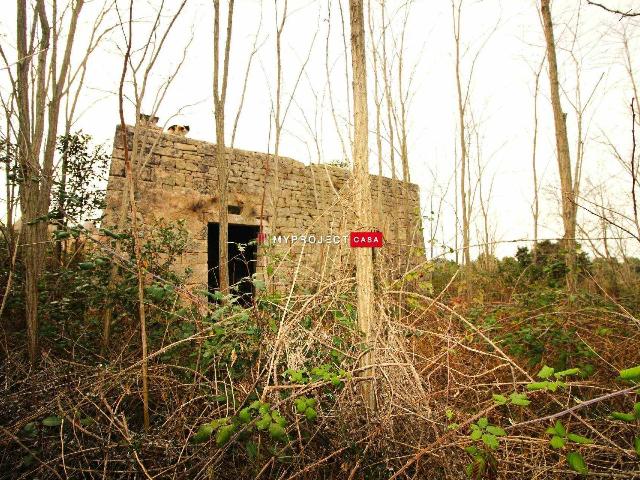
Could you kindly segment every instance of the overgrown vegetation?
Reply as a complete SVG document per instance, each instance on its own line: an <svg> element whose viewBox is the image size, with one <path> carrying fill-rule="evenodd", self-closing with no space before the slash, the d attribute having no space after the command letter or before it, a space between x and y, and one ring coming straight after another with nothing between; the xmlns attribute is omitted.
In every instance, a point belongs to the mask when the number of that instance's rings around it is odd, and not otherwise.
<svg viewBox="0 0 640 480"><path fill-rule="evenodd" d="M180 17L208 18L204 4L186 7L187 2L59 2L17 0L14 33L3 34L0 155L5 166L7 221L0 224L0 479L470 479L640 478L640 259L629 256L640 237L638 194L636 36L631 22L620 28L612 48L613 23L639 15L587 0L592 7L615 15L613 22L583 23L582 1L552 12L550 0L520 5L516 17L540 21L540 36L530 38L526 22L517 23L519 42L539 47L523 50L523 58L536 55L532 147L511 149L527 124L504 116L515 128L493 123L497 113L515 111L484 99L475 79L482 73L509 104L517 99L503 88L521 77L478 67L493 34L502 32L503 5L450 0L454 52L438 41L425 71L410 38L446 29L429 29L412 4L435 5L439 2L321 2L309 25L302 24L314 2L272 2L271 31L262 32L263 9L252 2L211 2L215 147L188 142L157 147L158 112L179 123L202 104L195 75L174 94L169 89L186 62L200 78L207 64L189 49L202 49L197 24L185 25ZM300 195L304 186L287 189L280 182L287 136L306 148L311 162L344 170L335 182L328 169L312 169L314 211L331 202L320 220L326 228L377 227L387 235L384 250L322 251L322 261L357 257L314 282L297 283L303 254L259 245L260 272L241 281L252 286L255 296L229 283L227 222L240 216L265 236L264 220L276 234L281 195ZM496 258L493 186L503 173L489 163L505 145L518 161L531 153L533 240L510 257ZM104 221L108 155L83 132L70 133L85 112L100 104L84 93L85 76L93 92L111 91L118 78L119 135L114 144L114 205L116 226ZM251 155L250 162L265 160L260 203L250 188L235 190L247 178L234 171L236 135L245 98L253 107L250 137L275 155ZM203 232L182 220L151 220L136 198L148 194L177 204L185 194ZM409 161L419 151L433 178L428 216L421 219ZM447 88L425 78L445 68L446 56L454 57L456 127L447 138ZM208 225L218 224L217 290L202 283ZM551 231L541 194L556 193L563 238L542 241L540 231ZM620 111L619 97L630 98L629 139L622 141L619 113L603 118L612 128L595 122L597 105ZM239 22L244 38L252 17L259 18L248 59L242 59L241 38L232 29L237 7L246 9ZM555 151L549 149L550 119L539 121L538 97L552 104ZM555 155L559 185L553 185L540 166ZM315 180L329 183L335 194L329 202L318 196ZM250 79L253 56L262 68L258 90ZM428 221L431 260L426 261L421 237ZM115 51L123 69L108 76ZM297 229L310 226L302 215L291 218ZM423 135L436 149L412 146ZM448 183L437 181L440 155ZM481 9L489 13L494 29L485 29ZM405 35L416 17L420 35ZM269 131L256 128L261 109ZM150 166L174 162L161 174ZM174 125L172 139L190 128ZM294 276L282 267L298 260ZM591 67L607 65L599 80ZM93 72L94 51L104 64ZM342 218L327 216L340 203ZM296 197L290 209L306 209ZM377 159L377 186L370 181ZM239 83L237 64L247 69ZM126 126L134 110L136 126Z"/></svg>
<svg viewBox="0 0 640 480"><path fill-rule="evenodd" d="M107 471L110 478L132 478L141 470L151 477L206 478L282 478L426 478L563 477L578 473L636 475L640 457L640 407L636 385L640 379L637 292L640 274L635 268L629 282L616 284L615 293L600 265L581 254L579 290L571 295L564 289L565 256L557 244L546 242L493 262L490 271L480 268L482 259L460 271L452 262L434 262L409 278L403 295L380 292L385 311L384 341L374 345L379 414L367 419L356 383L375 380L359 377L357 359L365 351L356 325L355 292L348 282L326 286L313 294L295 291L292 296L269 292L256 280L258 295L250 308L241 307L234 297L188 288L189 271L180 268L180 256L190 240L182 224L148 225L143 236L148 336L151 354L149 367L151 431L143 430L135 273L131 233L104 229L93 233L69 226L70 238L53 231L48 250L52 259L58 242L65 241L64 262L49 261L41 287L44 360L42 370L30 372L24 359L19 271L4 310L2 425L4 447L0 462L7 478L93 477ZM115 312L110 351L101 351L101 312L109 306ZM111 264L118 264L118 281L113 292L106 288Z"/></svg>

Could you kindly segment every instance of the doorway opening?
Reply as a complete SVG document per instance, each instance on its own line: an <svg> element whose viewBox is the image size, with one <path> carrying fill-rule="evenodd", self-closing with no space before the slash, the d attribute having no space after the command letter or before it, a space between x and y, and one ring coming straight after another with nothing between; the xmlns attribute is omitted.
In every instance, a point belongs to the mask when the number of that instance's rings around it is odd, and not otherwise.
<svg viewBox="0 0 640 480"><path fill-rule="evenodd" d="M253 276L256 271L257 255L257 240L259 232L259 226L235 224L228 224L228 257L229 283L231 292L238 296L240 304L251 305L254 293ZM208 290L213 292L219 289L219 268L220 264L219 253L219 223L208 223Z"/></svg>

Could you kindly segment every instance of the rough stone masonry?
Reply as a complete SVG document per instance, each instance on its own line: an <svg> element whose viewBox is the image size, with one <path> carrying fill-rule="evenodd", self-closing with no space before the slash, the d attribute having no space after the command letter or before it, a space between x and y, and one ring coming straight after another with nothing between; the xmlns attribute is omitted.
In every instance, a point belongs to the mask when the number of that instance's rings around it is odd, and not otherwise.
<svg viewBox="0 0 640 480"><path fill-rule="evenodd" d="M346 277L353 268L353 251L348 242L319 243L321 237L343 238L355 229L354 187L349 170L326 164L306 165L293 159L268 154L237 149L226 149L230 161L228 207L230 224L261 226L269 241L258 248L257 273L262 276L267 270L277 288L289 289L294 281L302 287ZM208 223L218 222L218 185L215 144L162 132L155 117L150 123L127 126L128 144L134 168L136 203L142 223L149 225L159 220L172 221L183 219L190 236L189 247L176 267L193 270L187 283L206 288L208 280ZM384 261L387 275L396 276L424 259L424 242L422 234L418 186L371 174L372 200L375 224L384 236L384 246L375 252L377 261ZM104 225L116 225L126 183L124 167L124 147L121 128L117 126L115 136L107 192Z"/></svg>

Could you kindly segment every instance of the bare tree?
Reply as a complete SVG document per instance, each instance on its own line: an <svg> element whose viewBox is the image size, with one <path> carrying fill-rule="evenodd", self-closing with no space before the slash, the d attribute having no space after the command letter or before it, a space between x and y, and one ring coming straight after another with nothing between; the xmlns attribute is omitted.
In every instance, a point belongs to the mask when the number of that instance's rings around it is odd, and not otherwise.
<svg viewBox="0 0 640 480"><path fill-rule="evenodd" d="M60 108L62 100L67 93L68 73L78 22L85 0L76 0L71 9L65 42L61 42L59 18L50 19L44 0L36 0L33 9L35 17L32 23L28 20L27 0L17 0L17 74L14 86L16 94L18 125L18 159L22 181L19 193L22 218L22 255L25 271L25 306L29 359L34 364L40 358L38 304L38 284L45 258L47 237L47 218L49 211ZM27 42L28 37L38 39L37 47ZM59 48L63 49L62 58L58 58ZM54 35L51 26L52 20L55 25Z"/></svg>
<svg viewBox="0 0 640 480"><path fill-rule="evenodd" d="M532 170L533 192L532 214L533 224L533 239L534 243L533 254L535 260L537 253L536 246L538 242L539 220L539 184L537 166L538 127L539 120L538 115L538 104L540 76L546 57L545 55L540 63L538 68L535 72L535 76L533 106L533 127L532 150Z"/></svg>
<svg viewBox="0 0 640 480"><path fill-rule="evenodd" d="M381 15L382 43L381 60L387 117L387 122L389 149L389 155L392 183L392 195L398 199L397 176L397 172L395 158L396 149L395 144L394 124L393 120L394 102L392 94L392 83L391 66L388 58L387 49L387 40L389 25L386 19L385 10L385 2L381 2ZM399 241L400 235L400 222L393 222L394 234L395 238ZM399 250L395 253L399 254Z"/></svg>
<svg viewBox="0 0 640 480"><path fill-rule="evenodd" d="M128 136L124 114L124 96L123 92L125 79L131 51L133 15L133 0L130 0L128 26L129 31L118 92L119 106L119 114L121 125L121 132L123 140L125 171L129 195L129 203L131 210L131 218L136 265L138 296L138 308L141 333L142 359L143 403L143 421L145 430L148 430L150 425L149 412L148 368L147 349L146 320L144 301L144 273L142 265L141 247L137 224L137 212L134 187L133 172L128 145Z"/></svg>
<svg viewBox="0 0 640 480"><path fill-rule="evenodd" d="M222 78L220 80L220 63L219 59L220 39L220 0L214 0L214 36L213 91L216 132L216 155L218 170L219 208L219 287L222 294L227 294L229 290L228 251L228 211L227 207L228 201L228 180L230 164L225 145L225 108L227 88L230 50L232 32L234 0L229 0L228 5L226 39L225 43Z"/></svg>
<svg viewBox="0 0 640 480"><path fill-rule="evenodd" d="M370 181L368 159L368 120L365 41L363 4L362 0L350 0L351 49L353 76L354 130L353 155L353 167L356 192L355 199L359 228L371 228L372 224ZM358 302L358 324L365 337L365 341L369 342L375 329L375 314L372 249L361 248L356 251L356 278ZM374 391L368 383L363 389L366 407L373 409L375 405ZM370 353L362 355L362 366L367 367L371 364Z"/></svg>
<svg viewBox="0 0 640 480"><path fill-rule="evenodd" d="M456 88L457 96L457 111L458 135L457 148L459 148L459 174L456 169L455 175L459 183L460 213L462 236L462 264L470 264L470 230L473 206L473 190L471 183L470 151L472 140L473 121L469 119L471 115L471 88L476 64L485 46L496 31L500 23L500 18L479 43L468 66L468 73L463 75L463 59L469 52L469 48L463 51L462 38L462 19L464 0L451 0L453 29Z"/></svg>
<svg viewBox="0 0 640 480"><path fill-rule="evenodd" d="M137 186L138 172L151 160L162 132L147 128L148 122L141 122L143 105L151 103L149 118L154 118L156 114L174 80L175 80L185 60L187 51L193 37L187 42L180 59L172 71L158 87L153 96L149 95L149 81L156 66L158 58L186 4L187 0L181 0L174 13L168 15L168 23L162 29L162 20L168 13L164 5L157 9L152 19L151 26L146 36L142 35L141 45L134 44L134 38L123 29L122 34L125 40L125 47L122 53L124 57L131 42L131 46L126 74L130 81L133 93L130 97L123 93L125 99L131 98L135 112L136 126L140 121L142 128L134 128L131 143L122 147L130 147L130 159L133 177L133 189ZM124 186L119 211L113 220L117 229L125 226L130 207L129 202L130 196L128 190L131 185L127 182ZM107 305L102 315L103 323L102 352L106 351L110 342L113 308ZM113 263L109 272L108 289L114 291L118 270L117 264ZM119 242L116 246L116 254L120 253L121 246ZM128 25L127 21L120 19L120 26Z"/></svg>
<svg viewBox="0 0 640 480"><path fill-rule="evenodd" d="M548 63L548 70L550 85L550 97L554 118L557 159L561 186L562 219L564 228L563 245L566 252L566 257L569 273L567 277L569 291L575 290L576 274L576 242L575 237L577 213L576 200L572 175L571 161L566 122L566 114L562 109L560 97L560 85L558 77L558 68L552 18L550 6L550 0L542 0L540 9L542 17Z"/></svg>
<svg viewBox="0 0 640 480"><path fill-rule="evenodd" d="M68 93L65 100L64 136L69 137L72 128L78 120L77 108L80 95L83 91L90 58L92 54L111 31L119 25L112 25L101 28L108 14L114 7L116 0L105 0L92 26L87 48L77 67L68 71ZM67 227L67 213L64 208L67 189L68 164L69 160L66 148L60 161L60 178L57 195L58 208L56 222L56 228L61 231ZM59 263L62 265L65 240L56 241L56 255Z"/></svg>
<svg viewBox="0 0 640 480"><path fill-rule="evenodd" d="M459 137L460 157L460 191L462 226L462 240L463 264L470 264L470 218L468 192L466 184L468 164L468 153L466 133L466 115L468 103L468 89L467 94L463 95L461 80L461 46L460 42L461 14L463 0L460 0L458 4L452 0L453 31L455 46L455 68L457 99Z"/></svg>

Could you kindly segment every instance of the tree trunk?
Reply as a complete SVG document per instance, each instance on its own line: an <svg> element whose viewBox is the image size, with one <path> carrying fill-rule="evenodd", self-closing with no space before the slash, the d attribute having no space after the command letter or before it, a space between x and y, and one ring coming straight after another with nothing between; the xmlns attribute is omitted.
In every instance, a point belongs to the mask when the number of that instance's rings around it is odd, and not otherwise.
<svg viewBox="0 0 640 480"><path fill-rule="evenodd" d="M569 271L567 278L569 291L575 290L576 274L576 245L575 238L577 210L576 206L572 180L571 162L566 124L566 115L562 110L560 99L560 89L558 77L558 71L553 26L550 8L550 0L541 0L541 12L547 52L550 87L550 96L554 117L557 157L561 188L562 217L564 229L563 244L566 254L566 260Z"/></svg>
<svg viewBox="0 0 640 480"><path fill-rule="evenodd" d="M542 68L544 64L544 57L535 76L534 103L534 126L532 145L532 157L533 203L532 208L534 241L532 251L533 259L535 263L537 259L537 249L539 225L539 191L537 167L537 153L538 131L538 107L539 85Z"/></svg>
<svg viewBox="0 0 640 480"><path fill-rule="evenodd" d="M350 0L351 48L353 76L354 125L353 162L355 185L355 197L358 220L358 228L370 229L372 225L370 179L368 165L368 123L365 44L363 4L362 0ZM366 248L358 248L356 252L356 274L358 305L358 326L365 335L365 340L367 344L371 341L375 327L375 314L372 249ZM363 383L364 403L370 410L375 408L375 393L370 383ZM367 367L371 365L371 355L367 353L361 357L361 367ZM364 375L371 372L363 371Z"/></svg>
<svg viewBox="0 0 640 480"><path fill-rule="evenodd" d="M214 110L216 129L216 157L218 169L219 209L219 291L225 295L229 293L228 248L228 179L230 166L225 144L225 106L232 27L234 0L229 0L225 52L222 79L222 91L219 90L220 78L219 48L220 40L219 22L220 18L220 0L215 0L214 5L214 78L213 82L214 98Z"/></svg>
<svg viewBox="0 0 640 480"><path fill-rule="evenodd" d="M463 256L462 260L465 265L470 264L470 225L466 186L468 162L468 153L466 139L465 117L466 109L466 101L463 97L461 82L460 61L460 29L461 3L457 9L457 17L455 4L452 5L454 28L455 52L455 68L458 108L459 133L460 151L461 158L460 167L460 193L462 217L462 246Z"/></svg>
<svg viewBox="0 0 640 480"><path fill-rule="evenodd" d="M76 0L72 9L66 42L59 71L57 67L58 35L52 36L44 0L37 0L34 11L39 23L40 37L37 56L31 55L27 46L27 9L26 0L18 0L16 29L17 35L17 71L15 88L18 107L18 161L23 180L20 186L19 193L22 218L22 255L25 271L25 314L29 360L35 364L39 358L38 284L45 259L47 240L47 221L42 219L48 214L52 184L53 165L57 135L60 102L65 93L72 48L79 16L85 0ZM31 83L34 83L35 97L30 99ZM35 70L31 70L33 58L37 59Z"/></svg>

